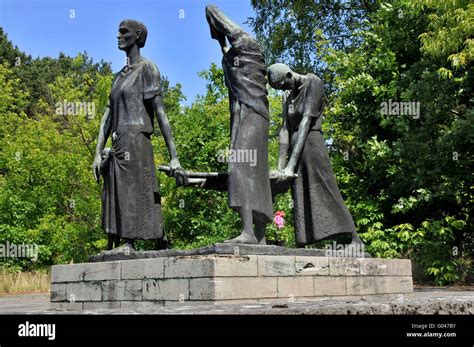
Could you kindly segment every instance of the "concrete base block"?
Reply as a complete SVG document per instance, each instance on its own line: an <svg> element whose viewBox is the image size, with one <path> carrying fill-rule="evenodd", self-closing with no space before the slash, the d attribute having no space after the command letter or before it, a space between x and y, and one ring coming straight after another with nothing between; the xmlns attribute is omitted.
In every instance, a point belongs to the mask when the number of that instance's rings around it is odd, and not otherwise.
<svg viewBox="0 0 474 347"><path fill-rule="evenodd" d="M263 254L251 255L206 254L202 255L177 256L52 266L51 307L57 309L85 310L118 308L125 309L148 309L156 307L197 304L222 303L236 304L303 302L335 297L351 297L386 294L403 294L413 292L410 260L402 259L353 258L295 255L273 255Z"/></svg>

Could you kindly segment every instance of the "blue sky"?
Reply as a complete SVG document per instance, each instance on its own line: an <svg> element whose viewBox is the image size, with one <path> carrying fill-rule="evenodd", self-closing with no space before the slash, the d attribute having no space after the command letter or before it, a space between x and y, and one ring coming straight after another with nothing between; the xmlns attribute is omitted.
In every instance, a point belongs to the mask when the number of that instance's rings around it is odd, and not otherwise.
<svg viewBox="0 0 474 347"><path fill-rule="evenodd" d="M140 20L148 27L148 36L146 45L142 50L142 55L156 63L162 74L167 77L173 85L178 82L182 84L184 93L187 97L185 104L190 104L197 94L205 94L205 81L196 74L208 68L213 61L220 66L221 54L218 43L210 38L209 29L205 18L204 9L207 4L214 4L246 30L251 31L244 22L254 14L250 1L240 0L95 0L0 0L0 25L7 34L9 39L23 51L35 57L42 57L46 56L57 57L60 51L72 56L84 51L97 62L103 59L111 63L114 71L120 70L124 63L125 54L117 48L117 33L119 21L127 18ZM179 18L183 13L185 18Z"/></svg>

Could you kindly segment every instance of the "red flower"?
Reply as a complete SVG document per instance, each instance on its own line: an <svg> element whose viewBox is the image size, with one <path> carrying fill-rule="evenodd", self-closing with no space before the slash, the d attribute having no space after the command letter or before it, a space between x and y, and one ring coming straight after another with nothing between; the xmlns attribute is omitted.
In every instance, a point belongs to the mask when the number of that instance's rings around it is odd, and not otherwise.
<svg viewBox="0 0 474 347"><path fill-rule="evenodd" d="M284 211L277 211L275 214L274 218L274 222L276 226L280 229L284 227L284 218L283 218L285 215Z"/></svg>

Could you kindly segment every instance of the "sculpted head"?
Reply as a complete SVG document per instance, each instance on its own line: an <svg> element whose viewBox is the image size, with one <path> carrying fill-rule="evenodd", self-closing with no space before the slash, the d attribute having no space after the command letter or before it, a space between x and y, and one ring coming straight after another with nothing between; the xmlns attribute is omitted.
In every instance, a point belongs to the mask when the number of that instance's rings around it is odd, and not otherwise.
<svg viewBox="0 0 474 347"><path fill-rule="evenodd" d="M117 37L118 41L118 46L120 50L129 51L135 44L140 48L144 47L146 41L147 35L147 30L146 26L142 23L136 20L126 19L121 22L119 26L119 32Z"/></svg>
<svg viewBox="0 0 474 347"><path fill-rule="evenodd" d="M295 74L287 65L278 63L271 65L268 69L268 79L269 83L273 88L283 90L291 90L295 83Z"/></svg>

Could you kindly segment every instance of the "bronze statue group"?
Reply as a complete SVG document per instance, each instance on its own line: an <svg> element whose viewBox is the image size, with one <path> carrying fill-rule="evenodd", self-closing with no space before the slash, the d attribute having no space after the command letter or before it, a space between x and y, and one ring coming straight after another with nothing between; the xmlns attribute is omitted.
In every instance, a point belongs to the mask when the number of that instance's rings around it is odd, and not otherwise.
<svg viewBox="0 0 474 347"><path fill-rule="evenodd" d="M227 173L219 185L227 190L229 206L240 215L242 226L240 236L224 242L265 245L265 227L273 218L272 197L291 186L294 209L295 240L298 248L343 234L352 235L352 243L360 243L352 218L341 196L331 165L321 127L324 107L324 89L322 81L314 74L298 74L282 63L267 67L260 47L256 40L214 6L210 5L204 9L212 38L219 42L223 54L222 65L229 94L231 129L230 150L237 153L251 151L256 152L256 160L251 163L244 160L229 161ZM118 37L118 48L126 52L128 64L115 76L109 96L109 103L101 122L93 168L95 179L104 178L102 198L102 225L109 238L108 250L119 246L120 240L125 242L124 248L134 249L134 240L156 240L156 249L167 248L160 194L157 185L151 140L156 119L172 159L167 172L182 185L214 189L218 178L222 180L222 175L194 178L181 167L168 120L164 109L159 70L155 64L140 55L140 49L146 44L147 28L136 20L125 20L120 23ZM267 96L267 80L272 88L284 91L278 170L270 172L268 158L269 108ZM104 148L109 136L112 140L112 148Z"/></svg>

